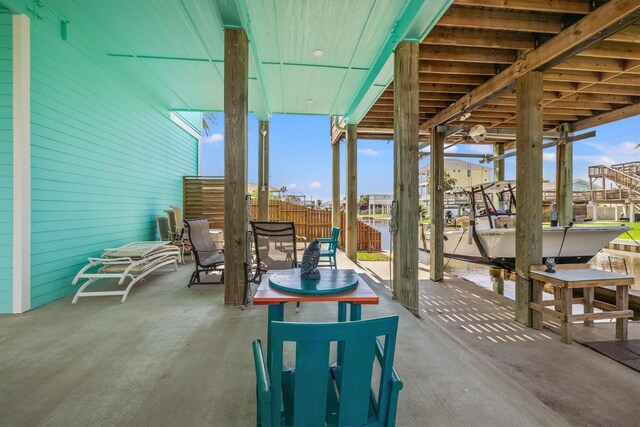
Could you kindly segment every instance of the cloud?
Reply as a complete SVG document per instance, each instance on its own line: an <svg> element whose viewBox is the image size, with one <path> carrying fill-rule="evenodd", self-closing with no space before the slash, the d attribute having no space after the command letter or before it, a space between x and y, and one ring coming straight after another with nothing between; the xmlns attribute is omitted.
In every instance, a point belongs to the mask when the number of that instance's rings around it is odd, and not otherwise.
<svg viewBox="0 0 640 427"><path fill-rule="evenodd" d="M554 153L548 152L543 152L543 160L546 161L555 161L556 159L556 155L554 151Z"/></svg>
<svg viewBox="0 0 640 427"><path fill-rule="evenodd" d="M308 186L309 190L316 190L322 187L321 183L319 181L312 181Z"/></svg>
<svg viewBox="0 0 640 427"><path fill-rule="evenodd" d="M213 133L215 134L205 135L202 141L205 143L214 143L221 142L225 139L221 133Z"/></svg>
<svg viewBox="0 0 640 427"><path fill-rule="evenodd" d="M378 151L374 150L370 148L367 148L363 149L359 149L357 150L360 154L371 157L380 157L381 153Z"/></svg>
<svg viewBox="0 0 640 427"><path fill-rule="evenodd" d="M447 153L452 153L459 152L459 147L458 145L454 145L446 150Z"/></svg>
<svg viewBox="0 0 640 427"><path fill-rule="evenodd" d="M287 191L291 191L299 189L300 186L298 184L294 183L291 183L286 185Z"/></svg>

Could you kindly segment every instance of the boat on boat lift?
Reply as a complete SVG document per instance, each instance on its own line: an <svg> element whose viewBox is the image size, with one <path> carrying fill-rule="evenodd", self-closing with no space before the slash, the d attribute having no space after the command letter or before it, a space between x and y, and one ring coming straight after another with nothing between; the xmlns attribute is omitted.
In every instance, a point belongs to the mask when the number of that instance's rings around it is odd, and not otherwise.
<svg viewBox="0 0 640 427"><path fill-rule="evenodd" d="M444 257L490 265L510 270L515 270L516 226L516 212L515 181L495 181L472 186L463 190L462 194L467 198L469 206L469 224L467 228L462 227L454 231L445 232ZM611 241L621 234L630 230L629 226L600 226L596 225L576 227L570 224L569 226L545 226L542 230L542 249L543 263L549 258L554 258L557 264L576 263L586 263ZM429 234L424 234L424 252L429 252Z"/></svg>

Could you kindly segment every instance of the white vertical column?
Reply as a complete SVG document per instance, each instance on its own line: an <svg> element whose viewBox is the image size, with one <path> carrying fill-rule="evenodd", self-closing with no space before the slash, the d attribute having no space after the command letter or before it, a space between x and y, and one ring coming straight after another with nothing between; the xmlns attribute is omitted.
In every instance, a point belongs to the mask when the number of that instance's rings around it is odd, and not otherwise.
<svg viewBox="0 0 640 427"><path fill-rule="evenodd" d="M13 28L13 313L23 313L31 308L30 284L31 234L31 195L30 154L30 21L27 15L14 15L12 24Z"/></svg>

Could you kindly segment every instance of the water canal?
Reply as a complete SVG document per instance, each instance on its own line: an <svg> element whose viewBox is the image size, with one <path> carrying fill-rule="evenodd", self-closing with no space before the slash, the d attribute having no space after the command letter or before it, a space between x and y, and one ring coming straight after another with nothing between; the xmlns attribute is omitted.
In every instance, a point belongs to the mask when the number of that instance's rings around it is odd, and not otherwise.
<svg viewBox="0 0 640 427"><path fill-rule="evenodd" d="M631 289L640 290L640 253L603 249L589 263L593 268L621 273L625 273L625 264L628 274L635 276L636 280ZM497 284L490 274L491 267L483 265L445 258L445 272L476 284L490 290L498 291ZM384 219L371 219L364 221L377 230L381 232L381 247L383 251L389 251L391 247L391 240L388 228L388 220ZM515 282L511 280L504 280L504 295L511 299L515 299Z"/></svg>

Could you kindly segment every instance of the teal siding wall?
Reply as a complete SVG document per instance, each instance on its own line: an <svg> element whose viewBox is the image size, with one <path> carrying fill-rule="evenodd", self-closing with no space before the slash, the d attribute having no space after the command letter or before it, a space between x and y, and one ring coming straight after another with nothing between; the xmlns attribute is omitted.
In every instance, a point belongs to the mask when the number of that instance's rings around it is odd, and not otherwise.
<svg viewBox="0 0 640 427"><path fill-rule="evenodd" d="M91 53L85 56L78 46L61 40L58 21L49 23L32 19L31 27L32 71L31 91L32 127L32 274L31 303L36 307L74 292L71 281L88 257L99 255L103 249L135 241L156 239L155 217L171 204L182 204L182 176L197 174L197 141L169 120L166 108L154 105L117 74L117 69L105 71L104 63L97 63Z"/></svg>
<svg viewBox="0 0 640 427"><path fill-rule="evenodd" d="M11 16L6 9L0 8L0 313L11 313L13 296L12 287L12 220L12 183L13 156L12 143L13 138L12 131L12 35Z"/></svg>

